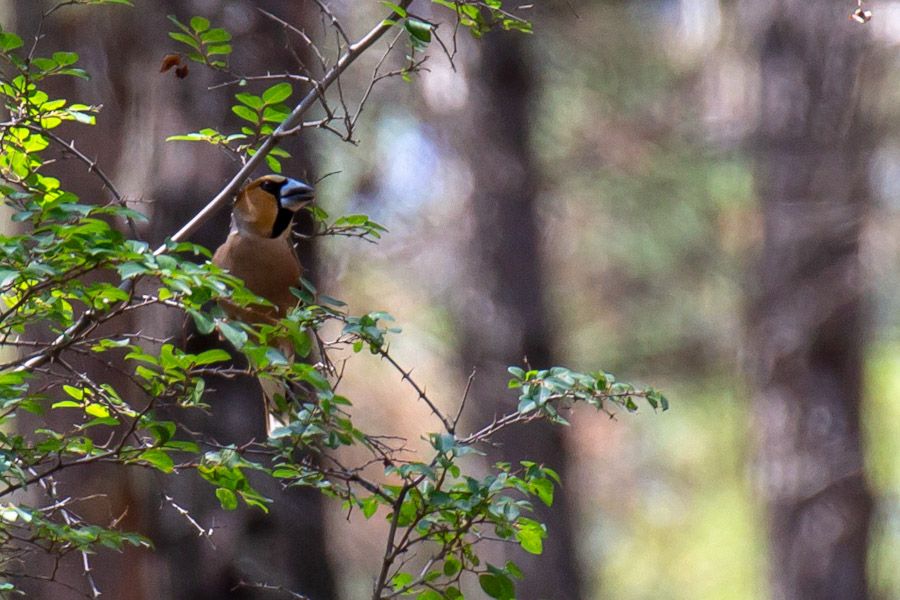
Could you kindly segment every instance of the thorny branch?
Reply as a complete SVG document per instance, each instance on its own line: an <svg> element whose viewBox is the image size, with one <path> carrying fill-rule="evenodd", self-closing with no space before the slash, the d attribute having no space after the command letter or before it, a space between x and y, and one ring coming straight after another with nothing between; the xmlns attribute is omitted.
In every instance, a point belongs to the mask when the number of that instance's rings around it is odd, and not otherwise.
<svg viewBox="0 0 900 600"><path fill-rule="evenodd" d="M411 377L412 370L406 372L385 349L379 349L378 354L390 364L395 369L401 374L401 380L408 382L418 395L418 399L423 400L435 416L440 420L446 431L453 434L454 425L437 407L431 399L427 395L424 389L419 386Z"/></svg>

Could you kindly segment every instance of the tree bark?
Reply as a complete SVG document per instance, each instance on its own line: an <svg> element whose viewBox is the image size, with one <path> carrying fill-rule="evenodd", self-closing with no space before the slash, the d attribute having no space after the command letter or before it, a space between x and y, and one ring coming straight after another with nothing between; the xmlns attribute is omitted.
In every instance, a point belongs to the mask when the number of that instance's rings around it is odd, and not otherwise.
<svg viewBox="0 0 900 600"><path fill-rule="evenodd" d="M507 365L521 365L525 359L534 369L551 367L552 332L545 302L540 245L540 224L536 206L540 177L530 145L531 105L537 90L528 41L522 34L493 32L480 43L470 82L473 91L467 116L472 125L462 133L462 154L468 162L474 178L471 213L474 222L469 259L470 268L460 348L460 363L467 376L473 367L477 370L470 394L473 420L483 423L516 407L516 396L506 391ZM553 509L538 506L537 517L547 524L549 534L540 558L516 551L507 556L523 568L525 580L517 584L517 599L530 600L553 598L579 599L581 592L574 538L564 490L559 489ZM517 462L526 458L555 468L565 480L566 452L560 428L537 424L501 435L499 452L492 452L488 459Z"/></svg>
<svg viewBox="0 0 900 600"><path fill-rule="evenodd" d="M784 0L757 5L764 15L758 51L761 80L761 114L756 144L758 183L764 217L765 239L760 268L755 281L759 293L751 314L751 343L755 362L755 411L758 465L762 491L768 510L771 597L775 600L849 600L869 598L865 569L873 501L865 480L860 427L863 357L866 340L866 298L859 253L861 229L869 204L866 166L875 141L861 114L858 101L865 82L860 76L868 58L865 28L847 20L848 5L840 2Z"/></svg>

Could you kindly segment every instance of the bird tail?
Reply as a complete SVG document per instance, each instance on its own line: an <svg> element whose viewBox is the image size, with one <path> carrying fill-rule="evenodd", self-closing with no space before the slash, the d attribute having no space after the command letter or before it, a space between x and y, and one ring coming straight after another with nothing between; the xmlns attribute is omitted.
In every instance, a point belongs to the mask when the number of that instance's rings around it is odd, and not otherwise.
<svg viewBox="0 0 900 600"><path fill-rule="evenodd" d="M290 401L289 388L285 381L266 377L260 377L259 380L263 395L264 417L267 439L275 428L286 425L289 420L289 416L284 409L284 405Z"/></svg>
<svg viewBox="0 0 900 600"><path fill-rule="evenodd" d="M292 419L291 407L303 398L308 399L315 396L314 390L306 384L293 383L280 379L262 376L258 378L262 389L265 411L266 435L268 439L273 429L287 425ZM289 341L280 339L276 346L291 362L295 359L294 350ZM314 347L312 354L304 359L314 361L320 356L327 362L327 356L321 347ZM309 334L312 339L320 343L314 331L310 329ZM333 366L329 363L325 365L326 369L333 370Z"/></svg>

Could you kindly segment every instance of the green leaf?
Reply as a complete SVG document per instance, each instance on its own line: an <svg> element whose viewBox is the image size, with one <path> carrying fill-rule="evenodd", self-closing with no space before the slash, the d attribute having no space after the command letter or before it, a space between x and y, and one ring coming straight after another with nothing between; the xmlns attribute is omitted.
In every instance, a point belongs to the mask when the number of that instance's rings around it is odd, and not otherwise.
<svg viewBox="0 0 900 600"><path fill-rule="evenodd" d="M193 442L173 440L168 442L164 446L165 448L184 452L193 453L195 454L200 452L199 445Z"/></svg>
<svg viewBox="0 0 900 600"><path fill-rule="evenodd" d="M516 538L523 550L532 554L538 555L542 553L543 545L543 538L546 537L546 531L543 525L530 519L520 519L519 529L516 532Z"/></svg>
<svg viewBox="0 0 900 600"><path fill-rule="evenodd" d="M145 462L157 469L165 473L171 473L174 469L174 463L171 457L164 451L158 448L152 448L143 452L139 455L138 460Z"/></svg>
<svg viewBox="0 0 900 600"><path fill-rule="evenodd" d="M231 359L231 355L223 349L211 349L196 356L193 360L194 364L199 366L204 365L227 361Z"/></svg>
<svg viewBox="0 0 900 600"><path fill-rule="evenodd" d="M192 133L184 134L168 136L166 139L167 142L172 141L209 141L209 137L196 132Z"/></svg>
<svg viewBox="0 0 900 600"><path fill-rule="evenodd" d="M287 118L290 114L291 110L286 106L282 104L275 106L267 106L263 111L263 121L279 123Z"/></svg>
<svg viewBox="0 0 900 600"><path fill-rule="evenodd" d="M58 408L81 408L82 404L81 403L69 400L61 401L52 404L51 408L55 409Z"/></svg>
<svg viewBox="0 0 900 600"><path fill-rule="evenodd" d="M462 567L461 561L454 556L449 556L444 560L443 571L444 575L448 577L452 577L459 573Z"/></svg>
<svg viewBox="0 0 900 600"><path fill-rule="evenodd" d="M216 44L218 45L209 46L206 50L207 56L222 55L228 55L232 53L232 46L229 44Z"/></svg>
<svg viewBox="0 0 900 600"><path fill-rule="evenodd" d="M433 24L411 17L405 21L404 25L406 29L414 39L425 45L429 44L432 39L432 32Z"/></svg>
<svg viewBox="0 0 900 600"><path fill-rule="evenodd" d="M75 63L78 61L79 55L74 52L53 52L52 58L58 65L64 67Z"/></svg>
<svg viewBox="0 0 900 600"><path fill-rule="evenodd" d="M241 118L254 124L258 124L260 119L260 118L257 112L243 105L236 105L232 107L232 112Z"/></svg>
<svg viewBox="0 0 900 600"><path fill-rule="evenodd" d="M210 21L203 17L199 16L195 16L190 19L190 25L193 30L197 33L201 33L207 31L210 26Z"/></svg>
<svg viewBox="0 0 900 600"><path fill-rule="evenodd" d="M188 312L192 317L198 332L204 335L211 333L215 328L215 323L211 317L199 311L193 309L189 309Z"/></svg>
<svg viewBox="0 0 900 600"><path fill-rule="evenodd" d="M552 481L548 479L535 479L529 483L530 490L539 497L542 502L547 506L552 506L555 488Z"/></svg>
<svg viewBox="0 0 900 600"><path fill-rule="evenodd" d="M258 508L265 512L269 510L265 502L270 502L270 500L260 495L254 490L250 489L250 490L239 491L240 496L248 506Z"/></svg>
<svg viewBox="0 0 900 600"><path fill-rule="evenodd" d="M524 575L520 568L512 561L507 561L505 567L507 572L512 576L518 579L524 579Z"/></svg>
<svg viewBox="0 0 900 600"><path fill-rule="evenodd" d="M216 44L230 41L232 37L230 33L224 29L220 28L214 28L202 33L201 38L202 42L206 44Z"/></svg>
<svg viewBox="0 0 900 600"><path fill-rule="evenodd" d="M373 496L366 499L362 502L362 512L366 519L368 519L376 513L378 506L378 501L376 497Z"/></svg>
<svg viewBox="0 0 900 600"><path fill-rule="evenodd" d="M216 488L215 494L224 510L235 510L238 506L238 502L236 494L231 490L224 488Z"/></svg>
<svg viewBox="0 0 900 600"><path fill-rule="evenodd" d="M65 113L70 116L77 122L88 125L96 125L96 116L73 110L69 110ZM70 74L75 75L75 73L67 73Z"/></svg>
<svg viewBox="0 0 900 600"><path fill-rule="evenodd" d="M155 421L146 425L146 429L154 438L157 444L164 444L170 440L175 435L177 428L176 423L169 421Z"/></svg>
<svg viewBox="0 0 900 600"><path fill-rule="evenodd" d="M271 475L276 478L285 479L295 478L299 476L299 472L294 468L277 468L272 471Z"/></svg>
<svg viewBox="0 0 900 600"><path fill-rule="evenodd" d="M216 323L217 328L222 335L226 339L237 349L240 350L246 343L248 338L245 332L224 321L219 320Z"/></svg>
<svg viewBox="0 0 900 600"><path fill-rule="evenodd" d="M324 294L319 296L319 303L340 308L348 306L345 302Z"/></svg>
<svg viewBox="0 0 900 600"><path fill-rule="evenodd" d="M517 379L522 380L525 378L525 372L522 368L511 366L507 369L509 374L510 374Z"/></svg>
<svg viewBox="0 0 900 600"><path fill-rule="evenodd" d="M514 600L515 596L515 589L511 580L507 577L501 574L495 573L486 573L479 576L479 584L484 592L490 597L500 600Z"/></svg>
<svg viewBox="0 0 900 600"><path fill-rule="evenodd" d="M402 18L407 16L407 11L403 8L394 3L387 0L382 0L382 3L396 14Z"/></svg>
<svg viewBox="0 0 900 600"><path fill-rule="evenodd" d="M290 364L288 360L278 349L269 347L265 352L265 356L267 360L269 365L278 365L282 366Z"/></svg>
<svg viewBox="0 0 900 600"><path fill-rule="evenodd" d="M90 403L84 408L84 412L90 416L98 418L106 418L110 416L110 412L108 408L102 404L96 403Z"/></svg>
<svg viewBox="0 0 900 600"><path fill-rule="evenodd" d="M0 269L0 287L6 287L18 278L21 272L17 270Z"/></svg>
<svg viewBox="0 0 900 600"><path fill-rule="evenodd" d="M265 104L276 104L282 102L291 96L293 92L293 89L290 83L282 82L272 86L263 92L262 98Z"/></svg>
<svg viewBox="0 0 900 600"><path fill-rule="evenodd" d="M392 586L395 591L399 590L409 585L414 579L412 574L403 572L399 572L394 575L390 581L390 585Z"/></svg>
<svg viewBox="0 0 900 600"><path fill-rule="evenodd" d="M0 32L0 51L7 52L18 48L23 45L23 39L14 33L6 32Z"/></svg>
<svg viewBox="0 0 900 600"><path fill-rule="evenodd" d="M71 397L78 401L83 400L85 394L84 389L75 387L68 385L63 385L63 390Z"/></svg>
<svg viewBox="0 0 900 600"><path fill-rule="evenodd" d="M128 262L120 265L117 268L118 273L120 278L127 279L147 272L149 270L144 265L132 262Z"/></svg>
<svg viewBox="0 0 900 600"><path fill-rule="evenodd" d="M274 173L279 174L282 172L282 167L280 161L276 158L270 155L266 155L265 160L268 166Z"/></svg>
<svg viewBox="0 0 900 600"><path fill-rule="evenodd" d="M168 34L170 38L183 43L189 46L194 49L199 51L200 45L194 38L187 34L178 32L169 32Z"/></svg>

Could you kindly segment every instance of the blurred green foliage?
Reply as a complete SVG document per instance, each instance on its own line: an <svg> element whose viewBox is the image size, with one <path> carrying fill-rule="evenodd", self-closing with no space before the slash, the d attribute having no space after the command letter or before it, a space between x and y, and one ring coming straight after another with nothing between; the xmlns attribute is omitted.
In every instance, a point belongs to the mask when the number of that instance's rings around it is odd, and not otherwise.
<svg viewBox="0 0 900 600"><path fill-rule="evenodd" d="M866 402L863 419L867 452L867 478L879 501L873 528L873 552L870 558L869 569L874 591L882 598L894 598L900 593L900 575L896 567L900 562L900 469L900 413L900 353L900 345L894 340L886 340L877 343L870 349L867 360L868 370Z"/></svg>

